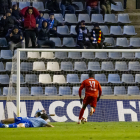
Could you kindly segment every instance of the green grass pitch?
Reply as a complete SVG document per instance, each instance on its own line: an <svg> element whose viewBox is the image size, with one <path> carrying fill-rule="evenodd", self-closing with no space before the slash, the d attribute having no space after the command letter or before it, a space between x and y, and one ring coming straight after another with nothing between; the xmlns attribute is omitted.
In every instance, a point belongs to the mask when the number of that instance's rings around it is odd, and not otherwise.
<svg viewBox="0 0 140 140"><path fill-rule="evenodd" d="M140 123L138 122L94 122L88 122L84 124L79 125L73 122L74 123L50 123L56 127L52 128L17 128L13 129L7 128L1 128L0 131L0 140L140 140Z"/></svg>

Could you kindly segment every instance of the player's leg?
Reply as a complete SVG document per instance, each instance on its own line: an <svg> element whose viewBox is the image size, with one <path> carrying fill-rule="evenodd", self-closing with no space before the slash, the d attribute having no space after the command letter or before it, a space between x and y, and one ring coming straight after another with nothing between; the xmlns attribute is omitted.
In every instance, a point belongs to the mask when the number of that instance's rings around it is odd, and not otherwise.
<svg viewBox="0 0 140 140"><path fill-rule="evenodd" d="M91 107L90 112L90 116L94 115L92 114L95 113L95 109L97 104L97 98L93 97L91 97L90 104Z"/></svg>
<svg viewBox="0 0 140 140"><path fill-rule="evenodd" d="M88 104L83 104L83 106L80 112L79 117L78 124L82 123L81 122L81 120L82 118L87 105Z"/></svg>
<svg viewBox="0 0 140 140"><path fill-rule="evenodd" d="M10 124L15 122L15 119L13 118L8 118L10 119L1 120L1 123L4 124Z"/></svg>

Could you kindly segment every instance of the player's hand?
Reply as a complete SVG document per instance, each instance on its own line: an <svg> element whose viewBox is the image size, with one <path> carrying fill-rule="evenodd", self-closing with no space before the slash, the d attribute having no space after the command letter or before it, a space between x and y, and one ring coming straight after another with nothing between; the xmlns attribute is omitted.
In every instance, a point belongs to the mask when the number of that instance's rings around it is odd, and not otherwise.
<svg viewBox="0 0 140 140"><path fill-rule="evenodd" d="M81 97L80 99L80 103L82 104L83 103L83 99Z"/></svg>
<svg viewBox="0 0 140 140"><path fill-rule="evenodd" d="M97 98L97 102L100 100L100 96Z"/></svg>

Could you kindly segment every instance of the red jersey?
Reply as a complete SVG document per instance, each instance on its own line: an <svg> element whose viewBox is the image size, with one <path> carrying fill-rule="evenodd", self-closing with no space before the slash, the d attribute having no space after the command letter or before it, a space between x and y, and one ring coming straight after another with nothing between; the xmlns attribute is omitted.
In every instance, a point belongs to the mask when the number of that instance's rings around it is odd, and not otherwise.
<svg viewBox="0 0 140 140"><path fill-rule="evenodd" d="M81 92L84 87L85 89L85 95L88 96L98 97L98 93L99 91L99 95L100 97L102 93L102 89L101 86L99 82L93 78L89 78L89 79L84 80L81 85L79 89L79 95L81 99Z"/></svg>

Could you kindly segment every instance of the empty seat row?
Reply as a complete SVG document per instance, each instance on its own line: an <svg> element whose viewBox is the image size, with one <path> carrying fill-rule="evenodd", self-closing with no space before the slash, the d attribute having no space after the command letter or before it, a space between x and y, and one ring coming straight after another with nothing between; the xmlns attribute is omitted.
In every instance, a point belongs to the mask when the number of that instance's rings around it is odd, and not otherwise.
<svg viewBox="0 0 140 140"><path fill-rule="evenodd" d="M58 92L56 87L45 87L45 95L44 92L44 91L42 87L31 87L31 91L28 87L20 87L20 95L23 96L40 96L44 95L48 96L54 96L59 95L61 96L66 95L70 95L77 96L79 93L79 87L72 87L72 89L68 86L64 87L60 86ZM140 92L139 87L135 86L128 86L127 89L123 86L115 86L114 88L114 92L112 88L113 87L107 86L102 86L102 94L103 96L108 95L140 95ZM5 87L4 86L3 91L3 95L2 92L0 89L0 94L2 94L2 95L6 96L8 95L13 96L11 95L15 96L16 94L15 88L13 87ZM85 93L85 89L82 90L82 94L84 97Z"/></svg>
<svg viewBox="0 0 140 140"><path fill-rule="evenodd" d="M124 53L118 52L108 52L110 53L104 52L81 52L83 53L79 52L61 52L61 49L60 52L41 52L41 54L40 56L40 52L27 52L29 53L24 52L20 52L20 55L21 59L50 59L74 59L72 60L77 59L123 59L121 58L126 59L139 59L140 57L140 52L122 52ZM6 59L8 57L4 57L5 55L3 54L7 54L8 56L8 52L9 53L11 57L12 53L10 50L1 50L1 54L2 58ZM16 54L16 50L14 54L15 56Z"/></svg>
<svg viewBox="0 0 140 140"><path fill-rule="evenodd" d="M96 61L95 62L89 61L87 66L86 63L82 61L83 62L74 62L74 67L71 61L64 62L66 61L62 62L61 63L61 69L58 62L47 62L47 66L43 61L38 62L37 60L37 62L33 62L33 64L29 62L22 62L21 65L21 71L53 71L131 71L140 71L140 63L137 61L129 61L127 66L127 62L123 61L116 61L115 64L115 68L112 61L100 62ZM4 69L0 67L2 70L3 71Z"/></svg>
<svg viewBox="0 0 140 140"><path fill-rule="evenodd" d="M67 74L66 77L63 75L53 75L53 81L49 74L40 74L39 77L35 74L27 74L25 75L25 79L24 81L24 77L21 73L20 78L20 83L23 84L52 84L50 83L64 84L69 83L74 84L81 83L83 80L88 79L88 74L82 74L80 79L77 74ZM122 74L121 79L119 74L108 74L108 81L105 74L95 74L95 79L97 80L102 84L111 84L109 83L116 84L120 84L124 83L129 84L133 84L140 83L140 74L135 74L135 79L134 76L131 74ZM0 84L9 84L9 76L7 75L0 75ZM17 82L17 75L13 74L12 76L11 74L11 78L10 82L15 83Z"/></svg>
<svg viewBox="0 0 140 140"><path fill-rule="evenodd" d="M137 34L135 31L135 27L133 26L124 26L123 29L119 26L111 26L110 28L110 32L108 27L107 25L103 25L101 26L100 27L101 30L105 36L126 36L124 35L132 36ZM57 33L61 34L62 35L77 35L77 33L75 31L75 27L73 24L70 28L70 31L67 25L64 26L58 26L57 29ZM89 29L90 33L93 28L93 26L85 26Z"/></svg>

